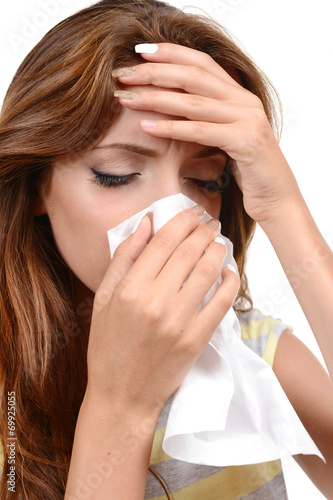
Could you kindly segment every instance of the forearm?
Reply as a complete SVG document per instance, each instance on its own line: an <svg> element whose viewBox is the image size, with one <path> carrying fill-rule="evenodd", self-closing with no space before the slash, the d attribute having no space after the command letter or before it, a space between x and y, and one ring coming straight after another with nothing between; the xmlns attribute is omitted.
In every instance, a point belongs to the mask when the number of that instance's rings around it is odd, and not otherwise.
<svg viewBox="0 0 333 500"><path fill-rule="evenodd" d="M154 419L149 417L145 418L128 412L110 409L109 404L97 404L86 394L79 412L75 434L68 478L65 495L65 500L79 500L83 497L87 500L124 500L142 500L144 496L148 468L155 427Z"/></svg>
<svg viewBox="0 0 333 500"><path fill-rule="evenodd" d="M298 200L289 203L280 215L273 220L261 225L270 240L313 332L320 348L332 379L333 379L333 256L332 252L322 236L311 215L302 197L300 195Z"/></svg>

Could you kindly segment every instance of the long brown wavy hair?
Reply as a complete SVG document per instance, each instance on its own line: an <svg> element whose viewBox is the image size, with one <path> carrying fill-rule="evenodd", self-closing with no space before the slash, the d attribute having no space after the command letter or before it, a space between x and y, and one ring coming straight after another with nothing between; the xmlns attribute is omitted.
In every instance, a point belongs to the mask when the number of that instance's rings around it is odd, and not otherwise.
<svg viewBox="0 0 333 500"><path fill-rule="evenodd" d="M82 350L82 321L89 321L84 315L85 305L75 306L72 272L63 261L54 242L48 216L33 216L34 195L37 183L45 182L50 174L53 162L61 158L81 153L100 141L118 117L122 107L112 95L117 85L110 72L115 68L144 62L134 51L134 45L140 43L170 42L187 46L205 52L226 69L236 71L242 85L260 98L272 127L276 131L276 96L270 83L246 54L240 49L227 32L210 18L185 13L158 0L104 0L64 20L47 33L21 64L7 92L0 116L0 334L1 441L4 452L4 463L0 490L2 499L7 498L7 480L9 472L7 440L8 436L8 394L15 390L16 408L15 423L16 449L16 491L9 497L17 500L19 492L29 500L61 500L65 491L77 418L87 384L86 350ZM234 243L234 254L242 279L235 310L251 309L252 304L244 271L247 249L256 224L244 211L241 192L227 169L220 217L224 234ZM157 471L151 466L149 470L163 483Z"/></svg>

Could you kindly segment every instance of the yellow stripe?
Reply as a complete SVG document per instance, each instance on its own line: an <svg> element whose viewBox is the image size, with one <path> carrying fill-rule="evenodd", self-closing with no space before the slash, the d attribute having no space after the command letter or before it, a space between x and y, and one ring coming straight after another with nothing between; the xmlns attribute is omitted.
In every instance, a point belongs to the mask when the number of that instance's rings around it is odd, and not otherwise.
<svg viewBox="0 0 333 500"><path fill-rule="evenodd" d="M281 463L279 459L268 463L248 465L237 467L228 467L217 473L205 479L199 481L177 492L173 493L174 500L194 500L201 499L220 500L223 496L223 500L237 500L255 491L275 477L281 470ZM148 499L151 500L164 500L168 497L164 495Z"/></svg>
<svg viewBox="0 0 333 500"><path fill-rule="evenodd" d="M272 331L273 327L279 322L275 319L263 318L258 320L251 319L246 326L240 324L241 328L241 335L242 339L255 339L259 338L262 334L266 334Z"/></svg>
<svg viewBox="0 0 333 500"><path fill-rule="evenodd" d="M155 431L150 461L150 464L154 465L154 464L162 462L173 459L165 453L162 448L162 440L163 442L166 426Z"/></svg>
<svg viewBox="0 0 333 500"><path fill-rule="evenodd" d="M272 333L271 333L267 341L264 356L263 354L262 359L265 361L272 367L273 365L274 358L278 341L277 337Z"/></svg>

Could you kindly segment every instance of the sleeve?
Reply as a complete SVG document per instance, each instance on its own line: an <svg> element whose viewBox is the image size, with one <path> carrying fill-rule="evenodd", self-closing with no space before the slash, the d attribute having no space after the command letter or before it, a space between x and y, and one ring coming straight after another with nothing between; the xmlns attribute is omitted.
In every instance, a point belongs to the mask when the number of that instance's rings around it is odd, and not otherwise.
<svg viewBox="0 0 333 500"><path fill-rule="evenodd" d="M249 311L237 313L241 329L241 336L244 343L246 345L257 354L272 367L278 341L282 333L286 330L293 331L293 328L279 319L268 315L264 315L262 312L255 308L253 308Z"/></svg>

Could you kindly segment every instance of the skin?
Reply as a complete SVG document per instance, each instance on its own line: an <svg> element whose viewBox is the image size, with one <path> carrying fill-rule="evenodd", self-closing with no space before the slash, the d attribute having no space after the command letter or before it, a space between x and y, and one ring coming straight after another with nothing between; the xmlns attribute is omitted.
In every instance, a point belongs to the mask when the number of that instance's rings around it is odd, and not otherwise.
<svg viewBox="0 0 333 500"><path fill-rule="evenodd" d="M140 130L140 121L145 118L165 119L165 115L124 109L119 119L106 136L94 149L73 160L69 159L55 164L52 175L50 189L47 195L41 195L35 214L48 213L57 246L66 262L83 285L90 290L95 293L102 280L110 263L110 252L106 235L107 231L159 199L181 192L203 206L212 217L219 218L221 203L221 194L203 189L189 179L193 178L221 183L221 176L226 164L227 158L226 154L218 148L212 148L192 143L149 136ZM126 175L138 172L139 176L133 182L115 187L105 187L97 184L91 167L105 174ZM143 149L137 152L128 149L128 145ZM151 92L151 87L144 87L147 92ZM77 283L79 292L82 285Z"/></svg>
<svg viewBox="0 0 333 500"><path fill-rule="evenodd" d="M239 285L237 275L224 269L222 286L204 309L197 314L196 308L216 277L225 255L223 246L212 242L215 232L205 224L199 225L200 217L188 211L180 213L151 238L151 221L145 216L136 233L120 245L111 264L105 239L107 230L159 198L181 191L201 203L214 218L219 214L220 198L185 192L189 185L184 180L198 168L193 162L194 156L205 148L219 149L223 154L214 156L214 175L223 170L227 153L236 180L242 192L245 209L262 227L270 239L322 350L329 372L333 374L333 341L328 331L333 319L330 304L333 299L333 264L332 253L320 234L305 204L294 176L277 143L259 99L243 88L207 55L194 50L169 44L159 44L156 54L141 54L147 62L138 66L132 76L118 78L123 87L137 94L134 99L119 99L125 111L117 124L103 141L102 146L116 140L144 144L158 151L156 158L144 158L140 182L119 188L105 189L88 182L90 162L86 156L81 162L56 164L49 196L40 195L39 210L49 214L59 249L78 279L80 291L96 292L88 348L88 384L79 424L83 430L96 416L90 408L110 400L110 415L118 408L121 415L139 415L156 421L167 399L179 385L204 348L215 328L231 305ZM333 498L333 396L332 381L316 359L300 341L289 332L284 332L278 344L273 368L282 386L308 431L325 457L326 464L316 457L300 456L296 459L327 498ZM315 275L305 276L297 286L289 271L295 263L307 258L311 248L316 248L320 266ZM141 465L149 460L150 443L132 457L137 499L144 490L146 468ZM104 485L100 498L112 493L132 498L132 489L126 490L125 476L120 472ZM69 491L74 485L75 475L90 469L78 444L74 443L74 465L70 468ZM181 285L194 265L194 271L182 290ZM130 194L123 204L124 193ZM208 251L200 258L207 245Z"/></svg>

